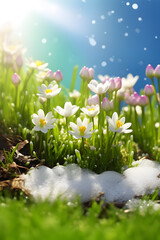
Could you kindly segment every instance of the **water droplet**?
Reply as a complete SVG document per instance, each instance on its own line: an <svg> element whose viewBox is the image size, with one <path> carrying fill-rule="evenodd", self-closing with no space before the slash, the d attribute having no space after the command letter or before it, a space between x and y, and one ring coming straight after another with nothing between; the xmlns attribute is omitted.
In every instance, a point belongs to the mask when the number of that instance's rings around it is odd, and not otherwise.
<svg viewBox="0 0 160 240"><path fill-rule="evenodd" d="M144 64L145 63L141 60L140 62L139 60L139 64L140 66Z"/></svg>
<svg viewBox="0 0 160 240"><path fill-rule="evenodd" d="M118 18L118 23L121 23L123 20L123 18Z"/></svg>
<svg viewBox="0 0 160 240"><path fill-rule="evenodd" d="M138 21L142 21L142 17L140 17L139 16Z"/></svg>
<svg viewBox="0 0 160 240"><path fill-rule="evenodd" d="M48 39L44 38L40 41L44 44L46 44L47 40Z"/></svg>
<svg viewBox="0 0 160 240"><path fill-rule="evenodd" d="M131 4L128 2L126 2L126 5L129 6Z"/></svg>
<svg viewBox="0 0 160 240"><path fill-rule="evenodd" d="M139 34L140 33L140 29L138 27L137 29L136 27L135 32Z"/></svg>
<svg viewBox="0 0 160 240"><path fill-rule="evenodd" d="M93 68L96 68L98 66L94 65Z"/></svg>
<svg viewBox="0 0 160 240"><path fill-rule="evenodd" d="M92 24L95 24L97 22L94 20L92 20Z"/></svg>
<svg viewBox="0 0 160 240"><path fill-rule="evenodd" d="M106 61L102 61L101 66L103 67L107 66L107 62Z"/></svg>
<svg viewBox="0 0 160 240"><path fill-rule="evenodd" d="M107 34L107 32L104 32L104 34Z"/></svg>
<svg viewBox="0 0 160 240"><path fill-rule="evenodd" d="M83 3L86 3L86 0L82 0Z"/></svg>
<svg viewBox="0 0 160 240"><path fill-rule="evenodd" d="M53 53L49 52L48 55L51 56L52 54Z"/></svg>
<svg viewBox="0 0 160 240"><path fill-rule="evenodd" d="M158 39L158 36L155 36L155 39Z"/></svg>
<svg viewBox="0 0 160 240"><path fill-rule="evenodd" d="M106 18L104 17L106 16L102 15L99 17L103 20Z"/></svg>
<svg viewBox="0 0 160 240"><path fill-rule="evenodd" d="M132 3L132 7L134 10L138 9L138 5L139 4L135 3L133 5Z"/></svg>
<svg viewBox="0 0 160 240"><path fill-rule="evenodd" d="M96 41L93 37L90 37L89 40L90 45L92 46L96 46L97 42Z"/></svg>
<svg viewBox="0 0 160 240"><path fill-rule="evenodd" d="M128 33L127 32L123 35L126 37L128 37Z"/></svg>
<svg viewBox="0 0 160 240"><path fill-rule="evenodd" d="M102 49L105 49L106 47L106 45L102 45Z"/></svg>
<svg viewBox="0 0 160 240"><path fill-rule="evenodd" d="M144 80L146 81L147 79L145 76Z"/></svg>
<svg viewBox="0 0 160 240"><path fill-rule="evenodd" d="M114 56L113 56L109 58L110 63L111 62L114 62Z"/></svg>
<svg viewBox="0 0 160 240"><path fill-rule="evenodd" d="M114 14L115 12L116 11L112 10L108 12L108 16L110 16Z"/></svg>
<svg viewBox="0 0 160 240"><path fill-rule="evenodd" d="M144 51L148 50L146 49L148 48L144 47Z"/></svg>

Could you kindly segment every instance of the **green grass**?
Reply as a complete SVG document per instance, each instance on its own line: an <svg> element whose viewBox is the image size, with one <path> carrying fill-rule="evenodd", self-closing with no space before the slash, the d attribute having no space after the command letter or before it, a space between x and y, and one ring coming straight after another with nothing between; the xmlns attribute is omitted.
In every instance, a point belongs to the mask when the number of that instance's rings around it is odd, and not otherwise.
<svg viewBox="0 0 160 240"><path fill-rule="evenodd" d="M99 214L101 210L99 204L94 203L92 207L87 210L86 216L80 204L76 204L68 207L67 204L58 200L52 204L46 202L42 203L33 203L27 204L23 201L7 200L5 202L0 204L0 222L1 226L0 235L0 239L7 240L29 240L35 239L39 240L44 239L68 240L83 239L93 240L100 239L116 239L123 240L134 239L138 240L156 239L160 239L159 232L160 211L154 211L149 209L143 214L138 211L131 213L126 213L122 210L118 210L112 207L107 212L105 217L98 218Z"/></svg>

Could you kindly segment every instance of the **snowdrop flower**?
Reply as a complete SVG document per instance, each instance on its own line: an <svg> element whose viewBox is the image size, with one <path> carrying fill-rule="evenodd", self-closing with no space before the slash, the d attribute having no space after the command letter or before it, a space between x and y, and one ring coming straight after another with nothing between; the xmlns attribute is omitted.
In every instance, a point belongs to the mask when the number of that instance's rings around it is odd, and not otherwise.
<svg viewBox="0 0 160 240"><path fill-rule="evenodd" d="M77 118L77 126L75 123L71 122L70 121L70 126L73 130L74 131L69 131L70 134L73 135L74 138L78 139L83 137L84 138L90 138L93 131L90 131L93 126L93 123L92 122L88 124L88 120L89 119L85 118L84 119L82 122L80 118Z"/></svg>
<svg viewBox="0 0 160 240"><path fill-rule="evenodd" d="M103 85L103 83L99 83L95 80L91 80L89 84L88 83L88 87L90 90L98 95L101 95L107 92L108 88L109 89L110 84L107 80Z"/></svg>
<svg viewBox="0 0 160 240"><path fill-rule="evenodd" d="M133 76L130 72L127 76L127 78L123 78L121 79L122 83L122 89L128 89L133 88L133 87L136 83L139 78L139 77L137 74L134 78Z"/></svg>
<svg viewBox="0 0 160 240"><path fill-rule="evenodd" d="M50 129L54 128L54 125L51 125L55 122L55 118L52 117L52 112L48 112L46 116L45 115L43 110L41 108L38 112L38 115L34 113L32 116L32 121L35 126L34 126L33 130L38 131L42 131L40 132L47 133L48 131L48 129Z"/></svg>
<svg viewBox="0 0 160 240"><path fill-rule="evenodd" d="M58 84L52 85L54 84L49 84L48 87L44 84L42 84L40 88L39 86L38 89L40 93L36 94L39 96L45 98L51 98L57 95L61 90L61 88L58 88Z"/></svg>
<svg viewBox="0 0 160 240"><path fill-rule="evenodd" d="M76 98L80 97L81 93L75 89L74 88L73 92L69 92L69 97L72 98Z"/></svg>
<svg viewBox="0 0 160 240"><path fill-rule="evenodd" d="M78 111L79 107L75 105L71 105L73 104L70 102L66 102L64 106L64 109L59 106L58 105L55 109L54 107L54 110L64 117L66 117L66 118L71 116L73 115Z"/></svg>
<svg viewBox="0 0 160 240"><path fill-rule="evenodd" d="M86 106L86 108L84 107L80 109L87 115L92 118L99 114L99 105L92 105L90 106Z"/></svg>
<svg viewBox="0 0 160 240"><path fill-rule="evenodd" d="M49 63L43 63L43 62L38 60L34 61L32 60L34 59L29 58L31 59L27 59L26 62L26 64L29 68L41 71L46 71L50 70L47 68L48 64Z"/></svg>
<svg viewBox="0 0 160 240"><path fill-rule="evenodd" d="M125 123L125 117L122 117L119 121L117 112L114 112L112 116L112 117L111 119L108 115L107 118L107 120L109 124L109 130L113 131L111 132L124 133L129 133L133 131L131 129L127 129L131 126L131 123Z"/></svg>

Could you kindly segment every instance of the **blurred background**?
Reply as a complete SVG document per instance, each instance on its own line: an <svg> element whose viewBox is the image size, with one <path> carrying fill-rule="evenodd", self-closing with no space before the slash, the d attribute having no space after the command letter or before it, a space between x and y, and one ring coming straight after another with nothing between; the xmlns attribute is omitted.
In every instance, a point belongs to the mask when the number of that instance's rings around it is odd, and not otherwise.
<svg viewBox="0 0 160 240"><path fill-rule="evenodd" d="M49 68L55 72L58 68L62 71L64 79L63 84L69 89L70 85L74 65L79 65L79 71L84 65L88 67L93 67L95 71L95 80L99 74L104 75L126 77L129 72L134 75L139 75L139 79L135 86L137 91L147 83L151 84L149 80L145 78L145 68L149 63L154 67L160 63L160 31L159 27L160 19L160 0L137 0L133 1L121 0L29 0L25 1L21 0L6 0L1 3L0 12L0 28L5 24L10 22L14 30L14 39L20 39L27 50L25 57L31 57L35 60L41 60L49 63ZM76 88L79 89L80 83L80 78L77 79Z"/></svg>

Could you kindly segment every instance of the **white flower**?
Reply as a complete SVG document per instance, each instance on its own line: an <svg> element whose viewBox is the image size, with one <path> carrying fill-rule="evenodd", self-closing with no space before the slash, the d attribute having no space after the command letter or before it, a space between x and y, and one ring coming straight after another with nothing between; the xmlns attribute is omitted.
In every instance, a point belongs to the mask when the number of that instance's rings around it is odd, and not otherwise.
<svg viewBox="0 0 160 240"><path fill-rule="evenodd" d="M99 105L92 105L90 106L86 106L86 108L84 107L80 109L84 112L84 113L90 117L94 117L99 114Z"/></svg>
<svg viewBox="0 0 160 240"><path fill-rule="evenodd" d="M35 75L38 82L43 82L45 80L47 73L46 71L41 71L36 74Z"/></svg>
<svg viewBox="0 0 160 240"><path fill-rule="evenodd" d="M80 97L81 93L75 89L74 88L73 92L69 92L69 97L73 98L77 98Z"/></svg>
<svg viewBox="0 0 160 240"><path fill-rule="evenodd" d="M59 106L58 106L55 108L53 109L61 115L65 117L69 117L73 115L78 111L79 107L75 105L71 105L73 104L70 102L66 102L64 106L64 109Z"/></svg>
<svg viewBox="0 0 160 240"><path fill-rule="evenodd" d="M89 84L88 83L88 87L90 90L98 95L100 95L106 93L109 88L110 84L108 81L103 84L104 83L99 83L95 80L91 80Z"/></svg>
<svg viewBox="0 0 160 240"><path fill-rule="evenodd" d="M107 75L103 75L99 74L98 77L98 79L102 82L103 82L107 79L109 79L109 76Z"/></svg>
<svg viewBox="0 0 160 240"><path fill-rule="evenodd" d="M35 126L34 126L33 130L38 131L42 131L40 132L47 133L48 131L48 129L50 129L54 128L54 125L51 125L55 122L55 118L53 118L52 113L53 112L48 112L46 116L45 115L43 110L41 108L38 112L38 116L37 114L33 114L32 117L32 121Z"/></svg>
<svg viewBox="0 0 160 240"><path fill-rule="evenodd" d="M12 45L14 44L9 45L5 43L3 45L4 52L12 56L22 55L26 52L26 48L25 50L21 44L16 44Z"/></svg>
<svg viewBox="0 0 160 240"><path fill-rule="evenodd" d="M130 72L127 76L127 78L123 78L121 79L122 81L122 89L129 89L133 87L136 83L139 78L139 77L137 74L134 78L133 76Z"/></svg>
<svg viewBox="0 0 160 240"><path fill-rule="evenodd" d="M58 84L52 85L54 84L49 84L48 87L44 84L42 84L40 88L39 86L38 89L40 93L36 94L39 96L45 98L51 98L57 95L61 90L61 88L58 88Z"/></svg>
<svg viewBox="0 0 160 240"><path fill-rule="evenodd" d="M34 69L41 71L47 71L50 69L47 68L48 64L49 63L43 63L43 62L38 60L34 61L32 60L34 59L29 58L31 59L27 59L26 62L26 64L29 68Z"/></svg>
<svg viewBox="0 0 160 240"><path fill-rule="evenodd" d="M75 123L71 122L70 121L70 126L73 130L74 131L69 131L70 134L74 136L74 138L78 139L79 138L90 138L93 131L90 131L93 126L93 123L92 122L88 124L88 120L89 119L85 118L84 119L82 122L80 118L77 118L77 126Z"/></svg>
<svg viewBox="0 0 160 240"><path fill-rule="evenodd" d="M129 133L133 131L131 129L127 129L131 126L131 123L125 123L125 117L122 117L119 121L118 116L118 115L115 111L112 116L112 117L111 119L108 115L107 118L107 120L109 124L109 130L113 131L111 132L124 133Z"/></svg>

